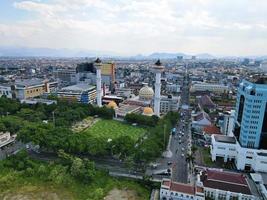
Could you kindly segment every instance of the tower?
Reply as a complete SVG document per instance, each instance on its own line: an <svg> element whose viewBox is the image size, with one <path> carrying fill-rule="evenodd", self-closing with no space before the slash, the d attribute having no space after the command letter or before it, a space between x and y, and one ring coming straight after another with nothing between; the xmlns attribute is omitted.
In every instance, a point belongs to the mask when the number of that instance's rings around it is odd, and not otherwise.
<svg viewBox="0 0 267 200"><path fill-rule="evenodd" d="M161 93L160 95L161 89L161 72L162 72L164 68L161 63L160 60L156 60L158 61L155 63L154 69L156 74L155 89L154 106L154 111L155 115L160 116L160 103Z"/></svg>
<svg viewBox="0 0 267 200"><path fill-rule="evenodd" d="M100 59L98 57L95 61L96 73L97 90L97 104L100 108L102 106L102 102L101 87L101 68L102 64Z"/></svg>
<svg viewBox="0 0 267 200"><path fill-rule="evenodd" d="M242 147L259 149L267 149L267 85L265 81L261 82L252 83L248 81L244 80L240 84L238 89L236 106L234 134L239 141Z"/></svg>

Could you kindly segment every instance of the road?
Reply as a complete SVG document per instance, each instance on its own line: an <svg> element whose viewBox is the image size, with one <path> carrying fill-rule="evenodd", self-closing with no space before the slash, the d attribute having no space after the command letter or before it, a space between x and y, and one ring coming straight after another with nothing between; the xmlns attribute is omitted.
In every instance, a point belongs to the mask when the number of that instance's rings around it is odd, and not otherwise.
<svg viewBox="0 0 267 200"><path fill-rule="evenodd" d="M176 128L177 129L176 133L171 142L171 151L173 152L172 161L173 159L172 174L172 180L175 181L184 183L188 183L189 181L189 164L186 160L187 155L191 150L191 136L189 124L190 124L190 114L191 114L188 108L189 106L189 86L187 78L187 74L185 74L185 78L181 89L181 105L182 105L180 109L181 117L179 122Z"/></svg>
<svg viewBox="0 0 267 200"><path fill-rule="evenodd" d="M185 183L190 182L190 177L188 176L189 172L189 165L186 160L187 154L191 149L191 139L190 124L191 114L189 109L189 82L187 78L187 73L185 73L184 80L181 89L181 107L178 112L182 113L181 117L176 127L176 133L171 137L170 144L170 149L169 149L172 153L170 157L159 158L156 162L156 166L155 169L149 169L146 171L147 175L151 175L161 170L171 169L172 172L170 177L166 175L164 176L170 178L174 181Z"/></svg>

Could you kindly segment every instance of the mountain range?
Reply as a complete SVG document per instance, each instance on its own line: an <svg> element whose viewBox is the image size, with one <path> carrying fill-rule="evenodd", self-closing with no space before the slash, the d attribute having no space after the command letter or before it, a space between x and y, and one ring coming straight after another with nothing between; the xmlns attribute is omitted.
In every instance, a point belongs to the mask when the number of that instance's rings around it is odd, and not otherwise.
<svg viewBox="0 0 267 200"><path fill-rule="evenodd" d="M192 58L190 57L195 56L199 59L207 59L224 58L224 57L220 56L216 56L206 53L199 54L193 55L182 53L176 53L156 52L148 55L144 55L140 54L132 56L123 56L118 53L107 51L101 51L79 50L62 49L40 48L17 47L0 47L0 57L95 57L100 56L98 57L117 58L121 58L144 59L175 59L180 56L184 58ZM267 59L267 56L247 56L247 58L258 59ZM240 56L241 57L230 57L232 58L245 58ZM225 58L229 58L229 57L225 56Z"/></svg>

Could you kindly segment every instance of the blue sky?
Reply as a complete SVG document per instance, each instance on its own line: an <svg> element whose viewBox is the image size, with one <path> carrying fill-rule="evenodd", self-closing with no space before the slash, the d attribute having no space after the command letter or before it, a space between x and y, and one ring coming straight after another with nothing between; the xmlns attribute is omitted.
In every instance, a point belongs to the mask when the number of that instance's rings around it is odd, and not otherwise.
<svg viewBox="0 0 267 200"><path fill-rule="evenodd" d="M267 0L164 0L0 0L0 37L1 45L8 46L40 47L57 48L82 49L117 52L123 55L131 55L140 53L147 54L158 51L173 52L182 52L194 54L207 52L217 55L260 55L267 54Z"/></svg>

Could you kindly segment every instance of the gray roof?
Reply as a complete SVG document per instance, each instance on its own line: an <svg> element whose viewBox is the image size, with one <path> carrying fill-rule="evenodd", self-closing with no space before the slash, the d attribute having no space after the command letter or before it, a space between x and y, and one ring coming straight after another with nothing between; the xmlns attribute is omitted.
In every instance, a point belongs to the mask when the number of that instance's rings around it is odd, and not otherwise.
<svg viewBox="0 0 267 200"><path fill-rule="evenodd" d="M75 84L77 85L73 85L66 87L62 88L61 91L84 91L91 90L95 88L96 87L91 85L85 84Z"/></svg>
<svg viewBox="0 0 267 200"><path fill-rule="evenodd" d="M15 84L19 86L25 87L36 86L34 85L39 85L43 84L44 80L42 79L38 79L34 78L36 79L27 79L15 80Z"/></svg>
<svg viewBox="0 0 267 200"><path fill-rule="evenodd" d="M235 137L231 137L223 135L214 135L214 137L216 141L217 142L228 143L232 144L236 144L236 140Z"/></svg>

